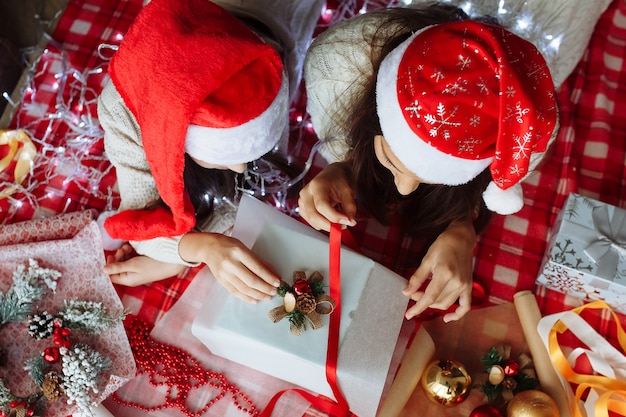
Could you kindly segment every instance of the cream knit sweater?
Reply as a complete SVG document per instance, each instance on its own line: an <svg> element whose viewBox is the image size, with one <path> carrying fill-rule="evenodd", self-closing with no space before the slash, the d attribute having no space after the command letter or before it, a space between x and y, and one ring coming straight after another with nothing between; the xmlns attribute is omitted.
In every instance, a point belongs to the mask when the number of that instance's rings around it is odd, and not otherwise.
<svg viewBox="0 0 626 417"><path fill-rule="evenodd" d="M141 132L135 118L126 106L114 85L109 81L104 88L98 100L98 118L103 129L106 154L116 169L118 185L121 201L119 210L150 208L159 201L160 197L143 149ZM291 98L293 99L297 92L305 52L311 40L315 26L325 2L321 0L288 1L284 0L212 0L235 15L251 17L263 22L278 38L284 50L285 65L289 76ZM178 253L178 245L182 236L157 238L149 240L129 242L138 254L145 255L164 262L195 266L183 260ZM236 208L227 204L218 204L208 224L195 226L197 231L230 234L236 215Z"/></svg>
<svg viewBox="0 0 626 417"><path fill-rule="evenodd" d="M159 201L160 197L143 149L140 129L132 113L128 110L116 88L112 83L108 82L100 95L98 105L98 116L100 123L104 130L104 143L107 156L116 169L117 181L121 199L119 210L136 209L141 209L155 205ZM196 265L185 262L179 255L177 247L182 236L157 238L149 240L129 242L138 254L145 255L164 262L181 264L191 266ZM234 207L224 204L216 205L216 210L209 223L197 229L207 232L224 233L229 233L235 219L236 211Z"/></svg>

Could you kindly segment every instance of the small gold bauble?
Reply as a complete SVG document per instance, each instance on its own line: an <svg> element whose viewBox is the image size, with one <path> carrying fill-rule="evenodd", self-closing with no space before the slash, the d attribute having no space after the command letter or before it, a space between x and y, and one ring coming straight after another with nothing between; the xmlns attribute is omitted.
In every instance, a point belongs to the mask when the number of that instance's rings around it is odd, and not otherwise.
<svg viewBox="0 0 626 417"><path fill-rule="evenodd" d="M553 399L550 396L543 392L538 390L526 390L515 395L509 402L507 408L507 417L559 417L560 413L557 405Z"/></svg>
<svg viewBox="0 0 626 417"><path fill-rule="evenodd" d="M428 398L432 401L443 406L453 406L459 404L467 398L470 392L471 384L471 378L464 365L456 361L449 359L440 359L430 363L426 368L421 379L421 384Z"/></svg>

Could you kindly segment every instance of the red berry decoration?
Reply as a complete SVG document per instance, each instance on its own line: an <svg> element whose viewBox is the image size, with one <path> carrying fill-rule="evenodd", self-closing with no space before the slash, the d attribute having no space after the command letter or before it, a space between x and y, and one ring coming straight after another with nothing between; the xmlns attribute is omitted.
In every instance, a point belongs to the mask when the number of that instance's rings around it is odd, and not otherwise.
<svg viewBox="0 0 626 417"><path fill-rule="evenodd" d="M504 417L502 413L500 412L498 408L490 404L484 404L477 407L471 412L469 417Z"/></svg>
<svg viewBox="0 0 626 417"><path fill-rule="evenodd" d="M44 361L49 364L52 364L57 362L60 358L60 353L58 347L54 346L55 347L49 347L44 349L43 358L44 356Z"/></svg>
<svg viewBox="0 0 626 417"><path fill-rule="evenodd" d="M296 294L300 295L306 293L311 293L312 291L311 287L309 283L306 279L299 279L294 282L293 288L296 293Z"/></svg>
<svg viewBox="0 0 626 417"><path fill-rule="evenodd" d="M69 337L71 332L69 329L60 327L55 327L53 334L53 340L55 345L59 347L64 347L69 349L71 346L71 342L69 341Z"/></svg>
<svg viewBox="0 0 626 417"><path fill-rule="evenodd" d="M513 359L507 359L502 362L502 367L506 376L512 377L517 375L519 371L519 364Z"/></svg>

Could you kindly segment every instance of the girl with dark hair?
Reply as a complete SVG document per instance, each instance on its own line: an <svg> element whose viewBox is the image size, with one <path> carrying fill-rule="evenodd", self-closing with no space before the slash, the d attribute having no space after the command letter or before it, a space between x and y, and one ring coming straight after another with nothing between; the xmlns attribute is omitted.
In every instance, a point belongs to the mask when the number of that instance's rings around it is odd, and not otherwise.
<svg viewBox="0 0 626 417"><path fill-rule="evenodd" d="M98 118L104 130L105 150L116 171L121 200L118 212L104 220L104 230L112 238L125 243L108 258L105 271L114 283L135 286L174 276L192 266L207 265L219 283L236 296L249 302L272 298L281 281L271 266L230 235L237 209L237 190L245 186L242 175L251 164L272 164L277 169L286 166L275 151L287 137L289 104L297 90L304 53L302 49L312 35L323 1L307 0L287 8L274 1L261 12L257 10L264 2L253 0L188 0L151 0L137 17L109 65L110 79L98 100Z"/></svg>
<svg viewBox="0 0 626 417"><path fill-rule="evenodd" d="M477 236L488 223L492 210L505 215L518 211L523 205L520 182L536 165L557 133L558 121L554 87L548 67L540 52L530 43L499 26L491 19L471 19L457 7L434 3L414 8L394 8L366 13L327 30L314 41L307 55L304 72L309 110L314 128L321 141L320 152L330 164L300 192L299 213L316 229L329 230L330 221L354 227L358 207L365 207L381 224L389 223L391 216L398 219L405 234L424 242L424 255L403 292L416 302L406 313L407 319L419 314L429 307L445 310L458 299L459 307L443 316L445 321L460 319L470 308L473 252Z"/></svg>

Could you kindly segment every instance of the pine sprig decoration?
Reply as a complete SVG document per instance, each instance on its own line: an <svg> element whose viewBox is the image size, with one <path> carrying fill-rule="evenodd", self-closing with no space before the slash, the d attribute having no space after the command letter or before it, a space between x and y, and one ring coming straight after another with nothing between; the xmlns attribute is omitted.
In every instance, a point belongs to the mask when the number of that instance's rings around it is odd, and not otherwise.
<svg viewBox="0 0 626 417"><path fill-rule="evenodd" d="M68 399L69 404L75 403L80 409L87 413L89 412L89 407L93 405L89 392L98 393L98 377L101 372L110 368L112 363L111 360L85 344L76 344L62 355L63 380L62 387Z"/></svg>
<svg viewBox="0 0 626 417"><path fill-rule="evenodd" d="M301 311L296 309L296 310L286 314L286 316L291 324L296 328L306 330L306 321L304 313Z"/></svg>
<svg viewBox="0 0 626 417"><path fill-rule="evenodd" d="M101 302L74 300L66 300L63 309L59 312L59 316L63 320L64 326L73 329L77 329L87 333L95 333L99 331L111 328L120 323L124 318L124 313L120 313L115 315L109 315L105 306Z"/></svg>
<svg viewBox="0 0 626 417"><path fill-rule="evenodd" d="M291 290L291 286L290 285L283 281L281 281L281 285L279 286L277 290L277 294L282 297L284 297L286 293L290 291Z"/></svg>
<svg viewBox="0 0 626 417"><path fill-rule="evenodd" d="M29 374L31 378L37 385L37 386L41 387L43 383L45 375L45 370L46 364L42 355L38 355L28 359L24 368Z"/></svg>
<svg viewBox="0 0 626 417"><path fill-rule="evenodd" d="M9 322L25 320L32 311L34 303L42 298L47 290L55 291L58 279L62 274L58 271L40 267L37 261L31 258L29 261L29 266L27 271L25 265L19 265L13 274L13 282L6 294L0 292L0 324L3 325Z"/></svg>
<svg viewBox="0 0 626 417"><path fill-rule="evenodd" d="M317 296L325 293L324 284L322 280L320 279L311 279L309 283L311 287L313 296Z"/></svg>
<svg viewBox="0 0 626 417"><path fill-rule="evenodd" d="M535 389L539 386L539 381L531 376L522 373L516 378L517 384L518 382L517 388L512 391L516 394L523 391Z"/></svg>
<svg viewBox="0 0 626 417"><path fill-rule="evenodd" d="M501 384L494 385L489 383L490 382L486 382L481 385L481 389L487 398L488 403L492 403L502 394L503 388Z"/></svg>
<svg viewBox="0 0 626 417"><path fill-rule="evenodd" d="M517 359L510 358L510 346L501 345L492 347L487 354L480 359L485 371L487 375L487 381L479 385L487 399L488 403L493 403L501 397L506 401L522 391L538 388L540 382L530 375L534 375L534 369L532 369L532 359L526 354L519 355Z"/></svg>
<svg viewBox="0 0 626 417"><path fill-rule="evenodd" d="M481 358L481 362L486 370L488 371L492 366L500 364L502 362L503 358L498 352L499 351L495 348L497 347L492 347L488 353L488 354L482 357Z"/></svg>

